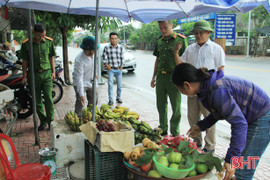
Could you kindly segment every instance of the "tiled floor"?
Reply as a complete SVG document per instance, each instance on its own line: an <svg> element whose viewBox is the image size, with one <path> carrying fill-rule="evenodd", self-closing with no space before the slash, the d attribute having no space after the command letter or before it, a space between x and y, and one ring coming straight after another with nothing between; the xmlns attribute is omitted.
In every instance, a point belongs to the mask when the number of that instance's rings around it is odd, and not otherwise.
<svg viewBox="0 0 270 180"><path fill-rule="evenodd" d="M47 130L39 132L40 143L40 147L35 145L35 141L33 124L33 120L32 116L26 119L18 119L15 123L12 130L11 136L17 150L17 152L22 163L35 162L39 162L39 157L38 152L39 148L48 147L50 139L49 131ZM122 106L128 107L133 111L138 112L140 116L140 120L143 120L147 122L153 127L158 127L158 114L156 108L153 104L148 102L146 97L138 91L125 87L127 88L123 88L122 95L123 102ZM69 110L74 110L75 95L74 90L72 86L68 87L64 87L64 94L63 98L60 102L55 105L55 119L62 119ZM254 179L265 180L270 180L270 168L269 163L262 160L256 172ZM217 135L217 142L215 154L220 157L225 157L229 142L219 137L221 135ZM107 88L107 84L103 85L100 85L98 89L99 95L99 99L98 106L105 103L108 103ZM52 175L52 179L68 179L66 168L57 168L57 175ZM189 127L185 114L183 113L181 123L181 132L186 132ZM4 124L5 126L5 121L0 121L0 125L2 129L5 129Z"/></svg>

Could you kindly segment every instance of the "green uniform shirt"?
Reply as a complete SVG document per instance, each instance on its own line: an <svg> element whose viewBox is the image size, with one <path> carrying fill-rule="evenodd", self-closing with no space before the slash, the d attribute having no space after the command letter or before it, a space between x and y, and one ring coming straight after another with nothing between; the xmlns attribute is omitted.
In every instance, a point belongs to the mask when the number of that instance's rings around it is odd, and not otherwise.
<svg viewBox="0 0 270 180"><path fill-rule="evenodd" d="M163 36L158 39L154 50L153 55L158 57L158 63L157 72L165 71L168 72L172 72L176 65L175 63L174 54L174 48L176 43L180 42L182 43L182 47L179 52L179 56L181 56L185 50L187 48L188 44L186 37L180 34L177 34L175 31L172 36L168 39L165 39L167 38Z"/></svg>
<svg viewBox="0 0 270 180"><path fill-rule="evenodd" d="M56 55L53 43L53 40L50 38L45 36L41 41L40 44L35 44L37 43L33 42L33 51L34 69L35 71L42 70L46 70L51 69L50 59L49 58ZM29 43L28 39L27 39L23 41L20 53L20 58L27 61L30 59L29 56Z"/></svg>

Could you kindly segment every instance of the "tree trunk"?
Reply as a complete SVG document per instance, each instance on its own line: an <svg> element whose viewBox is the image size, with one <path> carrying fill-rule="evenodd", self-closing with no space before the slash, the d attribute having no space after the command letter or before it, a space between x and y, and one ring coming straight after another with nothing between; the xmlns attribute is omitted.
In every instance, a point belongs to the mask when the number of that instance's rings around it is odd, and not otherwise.
<svg viewBox="0 0 270 180"><path fill-rule="evenodd" d="M60 28L62 35L63 52L63 57L64 73L64 79L66 84L71 84L70 80L69 71L68 53L67 38L67 30L69 29L65 28Z"/></svg>
<svg viewBox="0 0 270 180"><path fill-rule="evenodd" d="M258 48L259 46L258 41L259 35L258 37L259 33L256 33L255 37L254 38L254 52L253 56L256 57Z"/></svg>

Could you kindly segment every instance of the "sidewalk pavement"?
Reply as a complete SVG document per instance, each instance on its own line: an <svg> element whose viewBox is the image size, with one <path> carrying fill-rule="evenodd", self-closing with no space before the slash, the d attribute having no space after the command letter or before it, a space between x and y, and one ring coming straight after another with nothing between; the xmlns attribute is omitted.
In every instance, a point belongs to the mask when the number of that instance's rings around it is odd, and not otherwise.
<svg viewBox="0 0 270 180"><path fill-rule="evenodd" d="M32 116L25 119L18 119L15 123L13 127L11 135L17 151L19 158L22 163L30 163L39 162L39 156L38 151L40 148L49 147L50 135L48 130L42 131L39 132L40 143L40 147L35 144L35 138L33 126L33 120ZM155 104L148 96L143 94L137 89L133 87L128 86L123 83L122 96L123 104L117 104L122 106L129 107L131 111L136 111L140 116L140 120L144 120L150 124L152 128L159 126L158 117L158 113ZM74 111L75 98L75 94L74 90L72 86L67 86L69 87L64 87L64 94L62 100L55 105L55 119L63 119L66 113L71 110ZM229 139L224 139L222 132L218 132L216 136L217 140L215 155L221 158L225 157L227 149L229 145ZM263 180L270 180L270 167L268 163L262 159L259 165L255 174L254 179ZM98 90L99 94L98 107L102 104L108 103L107 87L108 89L107 82L103 85L99 85ZM55 176L53 174L51 179L63 180L61 179L68 179L66 168L57 168L57 172ZM181 134L186 133L189 127L185 111L182 111L182 117L180 127ZM4 126L5 122L0 121L1 128L5 130ZM116 91L116 87L114 87L114 94ZM104 83L108 80L103 79ZM169 116L172 114L169 112ZM112 106L117 106L115 104Z"/></svg>

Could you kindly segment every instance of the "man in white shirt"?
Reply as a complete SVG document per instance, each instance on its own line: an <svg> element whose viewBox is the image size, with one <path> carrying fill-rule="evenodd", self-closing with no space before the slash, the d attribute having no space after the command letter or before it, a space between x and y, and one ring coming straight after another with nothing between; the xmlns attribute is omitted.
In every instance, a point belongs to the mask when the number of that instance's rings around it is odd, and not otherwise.
<svg viewBox="0 0 270 180"><path fill-rule="evenodd" d="M182 45L178 43L175 47L175 61L177 65L183 62L192 64L197 68L205 67L210 70L211 69L220 70L224 71L225 61L225 55L224 51L221 46L210 40L209 36L213 31L210 25L206 20L200 20L195 23L191 32L195 34L196 42L187 47L180 59L178 52L181 49ZM197 97L188 97L188 119L190 126L196 125L199 120L200 120L201 114L205 117L209 115L209 111L204 107L203 107L202 103L197 101ZM215 126L213 126L206 131L206 135L204 139L205 141L205 145L203 151L207 153L213 153L215 148L216 141L215 136ZM198 148L202 146L202 135L200 134L193 139L197 144Z"/></svg>
<svg viewBox="0 0 270 180"><path fill-rule="evenodd" d="M75 59L75 63L73 73L73 83L76 94L75 112L78 116L80 119L82 115L82 108L86 106L85 96L87 99L89 105L93 102L93 87L92 89L93 83L92 84L94 76L95 78L94 71L94 56L93 56L95 52L95 38L91 36L86 36L83 40L82 44L79 46L83 49L81 53L79 53ZM96 102L97 104L98 97L98 93L96 93Z"/></svg>

